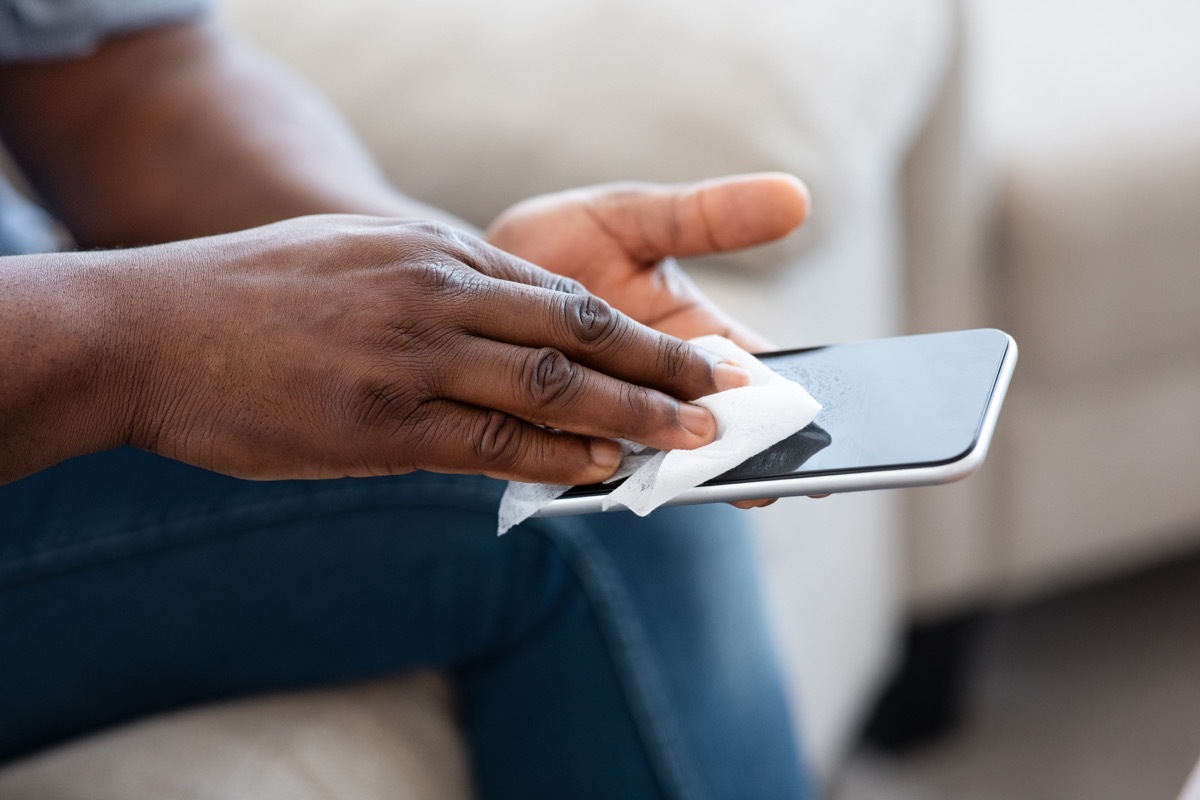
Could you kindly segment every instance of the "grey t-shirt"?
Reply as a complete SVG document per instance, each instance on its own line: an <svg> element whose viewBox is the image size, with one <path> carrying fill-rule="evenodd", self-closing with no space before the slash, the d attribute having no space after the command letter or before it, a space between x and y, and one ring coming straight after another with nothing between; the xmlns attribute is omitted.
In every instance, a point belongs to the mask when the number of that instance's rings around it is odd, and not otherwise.
<svg viewBox="0 0 1200 800"><path fill-rule="evenodd" d="M105 37L192 18L209 6L209 0L0 0L0 62L43 60L82 55L95 48ZM51 247L54 240L49 231L49 220L40 210L26 201L0 175L0 255L42 251Z"/></svg>

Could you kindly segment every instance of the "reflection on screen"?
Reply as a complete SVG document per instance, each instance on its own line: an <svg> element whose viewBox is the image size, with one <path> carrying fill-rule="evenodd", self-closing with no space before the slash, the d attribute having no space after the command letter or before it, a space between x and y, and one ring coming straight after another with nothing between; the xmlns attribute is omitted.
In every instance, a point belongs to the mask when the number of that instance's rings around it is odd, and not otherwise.
<svg viewBox="0 0 1200 800"><path fill-rule="evenodd" d="M813 424L715 480L721 482L744 480L801 472L806 474L944 463L960 457L974 445L1007 347L1007 338L1000 331L979 330L859 342L765 357L763 361L780 374L803 385L823 406Z"/></svg>
<svg viewBox="0 0 1200 800"><path fill-rule="evenodd" d="M832 442L830 434L814 422L800 431L788 437L716 478L717 482L724 481L759 478L764 475L785 474L796 470L803 465L814 455Z"/></svg>

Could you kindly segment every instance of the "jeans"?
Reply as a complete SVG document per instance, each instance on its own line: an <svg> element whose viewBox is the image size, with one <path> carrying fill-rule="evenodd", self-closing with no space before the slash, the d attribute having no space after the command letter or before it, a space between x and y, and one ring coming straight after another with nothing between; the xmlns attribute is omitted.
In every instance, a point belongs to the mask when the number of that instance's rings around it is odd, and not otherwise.
<svg viewBox="0 0 1200 800"><path fill-rule="evenodd" d="M366 678L418 667L436 667L452 680L481 798L800 798L808 796L759 592L752 544L733 508L704 506L664 510L643 519L624 513L529 521L500 539L494 534L501 483L483 478L418 473L390 478L258 483L228 478L129 448L80 458L0 488L0 761L146 714L224 698Z"/></svg>

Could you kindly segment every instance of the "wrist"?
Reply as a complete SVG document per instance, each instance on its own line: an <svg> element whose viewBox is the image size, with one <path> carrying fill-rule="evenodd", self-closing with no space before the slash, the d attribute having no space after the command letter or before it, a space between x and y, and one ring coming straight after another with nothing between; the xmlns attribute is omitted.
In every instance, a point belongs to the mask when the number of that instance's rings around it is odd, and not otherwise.
<svg viewBox="0 0 1200 800"><path fill-rule="evenodd" d="M136 349L120 325L121 304L128 301L115 295L111 273L99 263L104 258L83 252L9 258L0 270L0 329L0 351L7 373L0 381L0 439L5 451L0 458L0 482L14 479L74 456L116 447L127 442L136 408L131 381L137 359Z"/></svg>

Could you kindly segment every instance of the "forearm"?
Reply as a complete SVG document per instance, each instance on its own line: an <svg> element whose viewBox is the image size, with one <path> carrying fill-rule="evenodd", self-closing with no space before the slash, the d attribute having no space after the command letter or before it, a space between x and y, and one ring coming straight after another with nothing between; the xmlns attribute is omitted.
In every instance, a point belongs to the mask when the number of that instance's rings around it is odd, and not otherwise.
<svg viewBox="0 0 1200 800"><path fill-rule="evenodd" d="M0 485L70 457L119 445L126 440L135 405L125 380L139 352L134 342L119 339L126 330L111 317L122 312L113 298L102 256L87 254L56 255L0 258Z"/></svg>
<svg viewBox="0 0 1200 800"><path fill-rule="evenodd" d="M314 213L341 212L448 219L448 215L418 204L390 187L352 132L319 96L281 67L235 37L205 22L112 39L93 55L79 60L12 67L0 74L0 106L14 111L0 119L1 135L50 207L83 246L122 246L174 240L247 228L280 219Z"/></svg>

